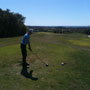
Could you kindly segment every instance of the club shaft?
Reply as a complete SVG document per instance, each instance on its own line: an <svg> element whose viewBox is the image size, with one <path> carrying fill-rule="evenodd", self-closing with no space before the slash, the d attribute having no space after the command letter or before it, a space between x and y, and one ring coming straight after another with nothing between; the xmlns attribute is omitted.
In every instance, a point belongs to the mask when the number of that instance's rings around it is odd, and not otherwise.
<svg viewBox="0 0 90 90"><path fill-rule="evenodd" d="M36 56L42 63L47 64L42 60L41 59L36 53L32 53L35 55L36 55Z"/></svg>

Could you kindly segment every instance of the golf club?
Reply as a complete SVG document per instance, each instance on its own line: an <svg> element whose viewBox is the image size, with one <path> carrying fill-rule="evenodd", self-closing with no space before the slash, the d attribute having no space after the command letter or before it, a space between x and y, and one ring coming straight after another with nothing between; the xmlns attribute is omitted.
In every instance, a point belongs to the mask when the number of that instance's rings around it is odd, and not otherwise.
<svg viewBox="0 0 90 90"><path fill-rule="evenodd" d="M33 52L34 56L35 54L36 56L42 63L46 65L47 68L48 66L48 64L47 64L42 60L41 59L37 54Z"/></svg>

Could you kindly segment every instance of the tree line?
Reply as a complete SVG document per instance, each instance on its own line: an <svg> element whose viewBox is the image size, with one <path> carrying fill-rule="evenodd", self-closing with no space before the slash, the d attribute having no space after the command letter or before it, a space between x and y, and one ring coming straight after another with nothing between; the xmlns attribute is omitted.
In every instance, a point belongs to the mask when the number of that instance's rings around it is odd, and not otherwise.
<svg viewBox="0 0 90 90"><path fill-rule="evenodd" d="M66 27L58 28L54 30L54 33L82 33L90 35L90 27L88 26L80 26L78 27Z"/></svg>
<svg viewBox="0 0 90 90"><path fill-rule="evenodd" d="M11 37L23 35L26 31L26 26L24 25L25 17L18 13L10 12L10 10L9 9L3 10L0 8L0 38L7 37Z"/></svg>
<svg viewBox="0 0 90 90"><path fill-rule="evenodd" d="M28 28L33 28L34 30L34 32L48 32L61 33L82 33L90 35L90 26L28 26Z"/></svg>

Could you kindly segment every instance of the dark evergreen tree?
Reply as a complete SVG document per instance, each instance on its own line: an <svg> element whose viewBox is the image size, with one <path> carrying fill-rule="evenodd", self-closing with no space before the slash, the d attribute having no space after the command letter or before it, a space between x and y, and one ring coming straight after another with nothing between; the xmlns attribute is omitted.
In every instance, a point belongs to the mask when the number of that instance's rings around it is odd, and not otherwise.
<svg viewBox="0 0 90 90"><path fill-rule="evenodd" d="M26 26L24 25L25 17L24 18L21 14L17 13L10 12L10 10L9 9L5 10L0 9L0 38L7 37L11 37L23 35L25 32Z"/></svg>

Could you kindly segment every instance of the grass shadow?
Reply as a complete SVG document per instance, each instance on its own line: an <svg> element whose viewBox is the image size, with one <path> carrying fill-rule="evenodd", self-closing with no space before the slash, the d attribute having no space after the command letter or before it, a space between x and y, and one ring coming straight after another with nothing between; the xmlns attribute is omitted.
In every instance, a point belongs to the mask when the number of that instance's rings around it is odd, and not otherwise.
<svg viewBox="0 0 90 90"><path fill-rule="evenodd" d="M21 71L21 75L22 75L26 78L33 80L35 80L35 81L39 79L37 78L32 76L33 71L32 69L29 73L27 69L29 68L27 66L23 66Z"/></svg>

